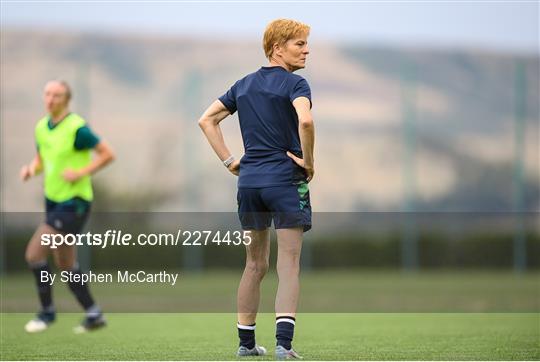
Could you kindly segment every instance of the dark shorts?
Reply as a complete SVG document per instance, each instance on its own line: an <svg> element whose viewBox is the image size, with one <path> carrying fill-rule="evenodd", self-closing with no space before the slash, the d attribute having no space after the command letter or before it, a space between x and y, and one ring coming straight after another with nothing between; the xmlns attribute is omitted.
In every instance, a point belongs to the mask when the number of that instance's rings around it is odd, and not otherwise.
<svg viewBox="0 0 540 362"><path fill-rule="evenodd" d="M238 213L243 230L263 230L271 226L272 219L276 229L303 227L304 232L311 229L311 209L309 191L307 183L303 182L296 185L281 186L257 188L239 188L237 193L238 209Z"/></svg>
<svg viewBox="0 0 540 362"><path fill-rule="evenodd" d="M88 218L90 211L91 203L81 198L74 198L67 201L58 203L45 198L46 214L46 223L58 231L65 234L80 234Z"/></svg>

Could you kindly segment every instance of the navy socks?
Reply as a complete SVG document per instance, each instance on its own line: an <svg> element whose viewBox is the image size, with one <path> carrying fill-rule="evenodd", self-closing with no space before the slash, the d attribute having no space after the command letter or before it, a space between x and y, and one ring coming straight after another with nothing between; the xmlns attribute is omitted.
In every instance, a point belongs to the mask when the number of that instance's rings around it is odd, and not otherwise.
<svg viewBox="0 0 540 362"><path fill-rule="evenodd" d="M282 346L289 351L292 347L292 342L294 334L295 318L288 316L281 316L276 318L276 345ZM237 322L238 334L240 341L239 345L251 349L255 347L255 323L250 325L242 325Z"/></svg>
<svg viewBox="0 0 540 362"><path fill-rule="evenodd" d="M239 323L237 323L238 333L240 341L240 346L243 346L249 349L251 349L255 347L255 323L250 325L242 325Z"/></svg>
<svg viewBox="0 0 540 362"><path fill-rule="evenodd" d="M41 306L43 312L50 313L54 313L54 308L52 300L52 289L51 285L47 282L41 282L41 276L42 272L50 273L51 272L47 262L46 261L42 262L36 263L29 265L32 272L35 278L38 294L39 299Z"/></svg>
<svg viewBox="0 0 540 362"><path fill-rule="evenodd" d="M78 301L87 313L90 309L96 309L94 301L89 291L88 285L81 282L70 281L68 284L70 289L73 293ZM77 267L72 270L72 274L81 274L81 270Z"/></svg>
<svg viewBox="0 0 540 362"><path fill-rule="evenodd" d="M292 345L291 345L294 333L295 321L295 317L285 316L281 316L276 318L276 336L277 344L283 347L288 350L292 349Z"/></svg>

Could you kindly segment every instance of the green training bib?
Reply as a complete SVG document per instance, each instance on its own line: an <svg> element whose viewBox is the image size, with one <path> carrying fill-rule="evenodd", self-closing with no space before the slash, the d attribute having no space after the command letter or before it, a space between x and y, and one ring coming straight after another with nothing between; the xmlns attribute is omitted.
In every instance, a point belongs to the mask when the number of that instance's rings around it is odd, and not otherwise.
<svg viewBox="0 0 540 362"><path fill-rule="evenodd" d="M49 128L48 123L49 117L47 116L39 120L35 129L35 136L41 158L43 163L44 173L44 191L47 198L55 202L63 202L75 197L79 197L88 201L92 201L93 197L93 191L90 176L84 176L75 182L67 182L62 176L63 172L67 169L77 170L86 167L91 161L91 150L87 149L83 150L76 150L74 146L77 130L86 123L81 117L73 113L71 113L52 129Z"/></svg>

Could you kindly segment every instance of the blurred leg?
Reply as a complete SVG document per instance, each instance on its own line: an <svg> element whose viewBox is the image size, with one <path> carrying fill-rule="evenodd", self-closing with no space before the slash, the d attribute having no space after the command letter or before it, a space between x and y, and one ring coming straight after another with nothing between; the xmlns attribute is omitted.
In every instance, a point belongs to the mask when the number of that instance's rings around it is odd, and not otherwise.
<svg viewBox="0 0 540 362"><path fill-rule="evenodd" d="M57 248L53 250L53 257L55 264L57 268L63 271L69 271L73 269L76 265L76 250L75 246L70 246L62 245Z"/></svg>
<svg viewBox="0 0 540 362"><path fill-rule="evenodd" d="M49 246L41 246L41 234L55 234L58 232L50 226L44 223L39 225L35 232L31 238L27 246L25 253L25 260L29 265L46 262L49 252Z"/></svg>
<svg viewBox="0 0 540 362"><path fill-rule="evenodd" d="M69 288L76 298L79 303L87 313L88 316L96 317L101 315L101 310L96 305L90 293L88 285L83 283L70 280L68 283ZM61 270L66 271L70 271L74 274L81 274L77 261L76 246L69 246L63 245L55 249L53 253L56 266Z"/></svg>
<svg viewBox="0 0 540 362"><path fill-rule="evenodd" d="M48 246L41 245L41 236L44 234L57 234L56 230L46 224L40 224L27 245L25 253L25 259L34 276L41 306L43 312L53 313L54 309L52 298L52 288L49 282L41 280L42 274L50 274L51 272L47 260L48 255L50 250Z"/></svg>

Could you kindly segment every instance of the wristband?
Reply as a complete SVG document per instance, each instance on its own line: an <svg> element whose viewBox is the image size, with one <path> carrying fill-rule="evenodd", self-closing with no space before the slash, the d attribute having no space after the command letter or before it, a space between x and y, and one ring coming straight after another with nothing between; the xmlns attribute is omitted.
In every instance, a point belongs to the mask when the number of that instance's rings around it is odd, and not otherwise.
<svg viewBox="0 0 540 362"><path fill-rule="evenodd" d="M224 166L227 168L235 161L235 158L232 154L230 157L223 161Z"/></svg>

